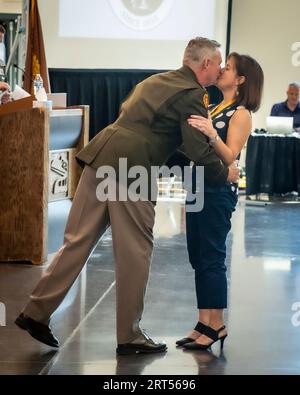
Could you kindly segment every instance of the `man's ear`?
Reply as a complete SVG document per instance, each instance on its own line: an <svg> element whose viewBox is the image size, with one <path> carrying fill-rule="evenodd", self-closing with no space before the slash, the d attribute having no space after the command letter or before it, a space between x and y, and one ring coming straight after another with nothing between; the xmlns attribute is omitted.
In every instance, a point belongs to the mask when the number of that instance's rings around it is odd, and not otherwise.
<svg viewBox="0 0 300 395"><path fill-rule="evenodd" d="M202 67L205 71L207 69L210 63L210 59L205 59L202 64Z"/></svg>

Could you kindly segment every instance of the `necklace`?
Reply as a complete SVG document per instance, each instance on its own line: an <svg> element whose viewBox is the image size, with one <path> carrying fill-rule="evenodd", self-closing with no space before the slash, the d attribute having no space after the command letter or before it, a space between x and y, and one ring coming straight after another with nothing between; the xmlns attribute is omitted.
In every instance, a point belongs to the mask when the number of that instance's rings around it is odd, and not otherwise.
<svg viewBox="0 0 300 395"><path fill-rule="evenodd" d="M225 102L222 102L213 109L210 114L212 118L219 114L226 108L232 105L235 101L235 99L233 99L233 100Z"/></svg>

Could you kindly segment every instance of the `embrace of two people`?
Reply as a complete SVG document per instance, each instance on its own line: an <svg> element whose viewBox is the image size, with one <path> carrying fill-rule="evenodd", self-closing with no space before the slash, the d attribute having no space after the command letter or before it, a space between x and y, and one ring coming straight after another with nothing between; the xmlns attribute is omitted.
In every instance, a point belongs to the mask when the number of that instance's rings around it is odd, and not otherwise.
<svg viewBox="0 0 300 395"><path fill-rule="evenodd" d="M110 225L111 229L115 261L117 309L117 355L142 353L165 352L168 346L164 343L153 340L140 326L153 248L153 230L155 215L155 201L148 196L141 199L120 199L121 190L134 182L129 175L125 187L118 171L120 158L126 158L130 167L141 166L150 174L152 167L161 167L178 148L183 149L188 159L195 164L191 171L195 174L198 166L204 166L204 207L199 213L186 210L187 242L190 262L194 270L199 317L195 328L182 339L177 341L177 346L193 349L205 349L218 340L223 344L227 332L224 322L223 311L227 307L226 254L226 238L231 226L231 217L237 202L239 172L236 162L251 132L251 113L257 111L260 105L263 83L263 72L258 63L249 56L233 53L229 55L225 68L221 69L222 59L219 42L198 36L189 42L185 50L182 67L178 70L154 75L138 84L124 102L118 119L99 133L76 157L83 169L66 226L63 245L56 254L31 295L30 299L15 323L36 339L52 347L59 347L59 342L50 328L50 317L60 305L100 239ZM117 199L99 199L96 188L103 179L99 178L99 170L105 166L115 170L117 177L115 181ZM222 92L225 100L217 106L209 107L206 87L215 84Z"/></svg>

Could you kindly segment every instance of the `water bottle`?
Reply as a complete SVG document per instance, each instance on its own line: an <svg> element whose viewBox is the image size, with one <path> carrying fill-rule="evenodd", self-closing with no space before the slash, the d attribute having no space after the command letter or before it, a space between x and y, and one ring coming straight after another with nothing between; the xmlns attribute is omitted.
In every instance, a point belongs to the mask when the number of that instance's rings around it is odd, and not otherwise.
<svg viewBox="0 0 300 395"><path fill-rule="evenodd" d="M40 74L36 74L34 81L34 94L36 95L39 90L43 88L43 80Z"/></svg>

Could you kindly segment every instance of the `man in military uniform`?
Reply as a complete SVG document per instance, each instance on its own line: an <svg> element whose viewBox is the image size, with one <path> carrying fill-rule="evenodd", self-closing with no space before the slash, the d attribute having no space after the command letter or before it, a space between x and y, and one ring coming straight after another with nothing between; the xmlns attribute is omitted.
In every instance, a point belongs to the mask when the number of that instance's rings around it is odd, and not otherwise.
<svg viewBox="0 0 300 395"><path fill-rule="evenodd" d="M224 184L228 181L235 182L239 174L237 169L225 167L209 145L203 134L188 125L187 120L191 114L198 114L207 117L208 96L204 87L213 84L220 74L222 59L218 43L204 38L197 38L190 41L185 51L183 65L179 70L155 75L138 84L122 106L119 118L96 136L77 156L78 161L85 166L73 202L65 232L64 244L56 255L32 294L29 302L16 321L21 328L25 329L35 338L53 347L58 347L58 341L49 327L50 317L60 304L81 271L96 244L109 226L111 226L116 267L117 323L118 354L161 352L166 351L166 344L156 342L140 329L139 323L143 314L144 299L153 247L154 205L151 200L125 201L121 199L101 201L97 200L96 191L99 181L96 177L96 172L104 166L111 166L119 176L119 158L128 159L128 167L141 166L150 173L152 166L162 166L167 159L178 147L183 145L186 154L190 160L205 168L205 178L213 184ZM117 182L121 191L124 186L118 178Z"/></svg>

